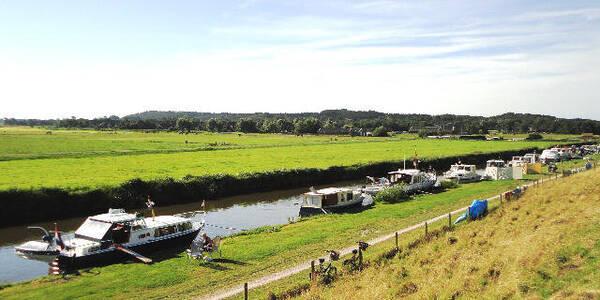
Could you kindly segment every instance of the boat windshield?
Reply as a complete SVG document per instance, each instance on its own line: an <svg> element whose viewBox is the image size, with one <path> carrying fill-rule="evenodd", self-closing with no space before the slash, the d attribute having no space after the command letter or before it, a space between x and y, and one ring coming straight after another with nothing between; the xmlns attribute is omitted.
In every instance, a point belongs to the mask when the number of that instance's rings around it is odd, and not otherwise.
<svg viewBox="0 0 600 300"><path fill-rule="evenodd" d="M503 161L488 161L487 166L488 167L504 167L505 165Z"/></svg>
<svg viewBox="0 0 600 300"><path fill-rule="evenodd" d="M75 237L94 240L101 241L111 227L113 223L103 222L99 221L88 218L75 232Z"/></svg>
<svg viewBox="0 0 600 300"><path fill-rule="evenodd" d="M411 184L412 178L412 176L408 174L399 174L397 180L397 182L402 182L406 184Z"/></svg>

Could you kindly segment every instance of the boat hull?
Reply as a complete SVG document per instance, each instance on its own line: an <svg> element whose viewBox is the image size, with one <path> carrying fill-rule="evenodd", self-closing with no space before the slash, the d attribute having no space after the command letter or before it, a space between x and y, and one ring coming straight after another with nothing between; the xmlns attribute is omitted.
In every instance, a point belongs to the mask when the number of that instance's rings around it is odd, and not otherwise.
<svg viewBox="0 0 600 300"><path fill-rule="evenodd" d="M70 257L62 254L58 255L58 260L59 266L62 271L69 272L79 269L107 265L134 259L133 257L121 251L116 250L113 246L110 249L90 255ZM143 255L150 255L157 252L169 249L174 250L180 247L182 251L187 247L196 236L200 230L200 229L175 237L167 239L157 240L133 246L123 245L128 249L135 251Z"/></svg>
<svg viewBox="0 0 600 300"><path fill-rule="evenodd" d="M370 195L367 197L361 197L361 200L356 202L343 205L330 206L322 207L312 207L302 206L299 213L301 217L305 217L313 215L332 213L337 213L350 212L367 208L373 205L373 200Z"/></svg>

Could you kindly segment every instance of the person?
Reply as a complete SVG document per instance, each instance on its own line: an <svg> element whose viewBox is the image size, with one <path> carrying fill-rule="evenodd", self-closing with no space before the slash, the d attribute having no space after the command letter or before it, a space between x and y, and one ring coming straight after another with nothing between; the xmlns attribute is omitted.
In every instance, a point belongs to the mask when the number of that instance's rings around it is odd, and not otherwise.
<svg viewBox="0 0 600 300"><path fill-rule="evenodd" d="M203 248L204 251L208 251L209 252L213 250L213 240L205 233L204 232L202 236L204 241Z"/></svg>

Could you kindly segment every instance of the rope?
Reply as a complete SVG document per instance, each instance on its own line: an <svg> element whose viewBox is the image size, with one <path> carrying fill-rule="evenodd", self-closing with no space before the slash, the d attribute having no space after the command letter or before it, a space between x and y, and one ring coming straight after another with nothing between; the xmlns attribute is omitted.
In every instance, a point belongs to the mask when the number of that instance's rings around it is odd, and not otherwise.
<svg viewBox="0 0 600 300"><path fill-rule="evenodd" d="M246 231L246 229L241 229L225 226L209 224L205 224L205 226L208 226L223 229L227 230L242 231Z"/></svg>

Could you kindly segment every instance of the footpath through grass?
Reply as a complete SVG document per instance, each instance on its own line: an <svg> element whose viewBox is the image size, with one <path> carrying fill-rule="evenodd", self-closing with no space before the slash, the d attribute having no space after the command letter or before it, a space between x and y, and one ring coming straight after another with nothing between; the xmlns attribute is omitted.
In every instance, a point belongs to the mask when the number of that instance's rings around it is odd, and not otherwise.
<svg viewBox="0 0 600 300"><path fill-rule="evenodd" d="M480 221L469 222L449 231L441 227L444 221L431 226L431 235L426 238L421 230L402 237L399 253L390 255L393 244L389 243L371 247L364 253L370 267L359 273L345 273L329 286L309 284L305 273L286 280L268 285L251 293L252 298L266 298L271 291L278 295L297 296L304 299L396 299L406 297L418 299L478 298L489 299L524 298L551 298L600 299L600 203L600 168L530 188L522 198L501 204L494 203L492 211L487 217Z"/></svg>
<svg viewBox="0 0 600 300"><path fill-rule="evenodd" d="M337 249L345 247L360 239L367 240L399 229L469 204L473 199L495 195L520 183L513 181L488 181L479 183L467 184L440 194L428 195L421 195L410 201L396 204L383 204L379 203L370 209L359 213L326 215L306 219L296 223L260 230L253 234L247 234L226 238L222 244L223 259L208 263L189 261L183 254L148 265L135 263L114 265L82 272L81 276L70 276L66 279L49 277L7 287L0 290L0 299L29 299L44 298L61 299L77 297L104 298L108 297L123 298L136 298L189 297L206 294L260 277L322 255L326 249Z"/></svg>

